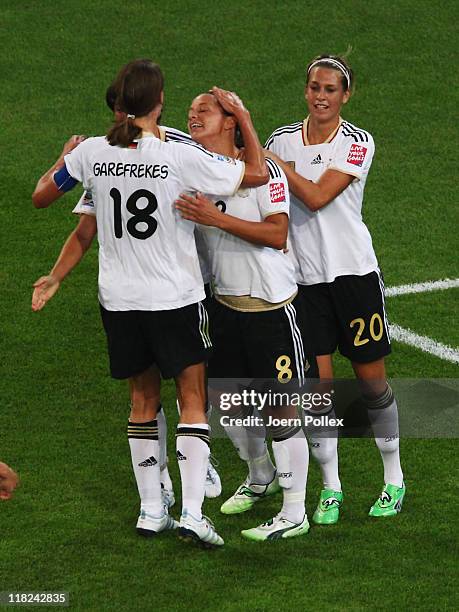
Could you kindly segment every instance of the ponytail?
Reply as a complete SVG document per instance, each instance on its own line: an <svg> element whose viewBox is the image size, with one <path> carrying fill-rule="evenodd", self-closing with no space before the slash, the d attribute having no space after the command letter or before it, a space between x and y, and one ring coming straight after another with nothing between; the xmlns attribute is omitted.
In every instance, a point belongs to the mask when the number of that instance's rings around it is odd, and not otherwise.
<svg viewBox="0 0 459 612"><path fill-rule="evenodd" d="M162 102L162 95L164 80L160 67L149 59L139 59L126 64L120 71L113 84L113 88L117 95L114 108L126 114L125 118L113 125L108 132L107 139L111 146L128 147L135 139L141 135L142 129L134 123L137 118L145 117Z"/></svg>
<svg viewBox="0 0 459 612"><path fill-rule="evenodd" d="M139 126L135 125L134 120L131 118L126 117L113 125L108 132L107 139L110 145L117 146L128 147L134 140L140 136L142 130Z"/></svg>

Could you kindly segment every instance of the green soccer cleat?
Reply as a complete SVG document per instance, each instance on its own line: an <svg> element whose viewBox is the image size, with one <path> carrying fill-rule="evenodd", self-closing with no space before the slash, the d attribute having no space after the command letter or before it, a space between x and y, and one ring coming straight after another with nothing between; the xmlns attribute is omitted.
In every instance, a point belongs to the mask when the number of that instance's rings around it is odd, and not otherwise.
<svg viewBox="0 0 459 612"><path fill-rule="evenodd" d="M376 517L387 517L394 516L401 511L403 501L406 491L404 483L401 488L391 484L386 484L380 496L370 509L369 516Z"/></svg>
<svg viewBox="0 0 459 612"><path fill-rule="evenodd" d="M222 504L220 511L224 514L235 514L245 512L249 510L259 501L278 492L280 488L277 477L275 475L273 479L270 483L264 485L249 483L248 478L246 480L236 491L231 497Z"/></svg>
<svg viewBox="0 0 459 612"><path fill-rule="evenodd" d="M312 519L315 524L322 525L328 525L337 523L339 518L339 512L343 502L343 493L339 491L335 491L330 489L322 489L318 505Z"/></svg>
<svg viewBox="0 0 459 612"><path fill-rule="evenodd" d="M286 519L279 515L271 519L257 527L241 531L241 535L245 538L254 541L269 541L294 537L307 534L309 530L309 522L305 513L303 522L296 524Z"/></svg>

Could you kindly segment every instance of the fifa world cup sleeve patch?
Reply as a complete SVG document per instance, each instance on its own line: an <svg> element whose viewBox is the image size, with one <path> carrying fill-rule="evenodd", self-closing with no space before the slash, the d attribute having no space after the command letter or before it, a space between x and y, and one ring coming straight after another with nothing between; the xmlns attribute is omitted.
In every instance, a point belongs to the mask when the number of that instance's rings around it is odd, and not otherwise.
<svg viewBox="0 0 459 612"><path fill-rule="evenodd" d="M225 162L231 164L236 165L236 161L235 159L228 156L219 154L215 154L214 157L216 159L221 162Z"/></svg>
<svg viewBox="0 0 459 612"><path fill-rule="evenodd" d="M284 183L280 182L270 183L269 188L270 196L270 200L272 204L278 203L282 203L286 201L285 192L285 187Z"/></svg>
<svg viewBox="0 0 459 612"><path fill-rule="evenodd" d="M367 152L367 148L357 144L352 144L348 153L347 162L359 167L362 167Z"/></svg>
<svg viewBox="0 0 459 612"><path fill-rule="evenodd" d="M83 206L94 208L94 204L91 191L90 190L86 190L83 195L82 202L81 202Z"/></svg>

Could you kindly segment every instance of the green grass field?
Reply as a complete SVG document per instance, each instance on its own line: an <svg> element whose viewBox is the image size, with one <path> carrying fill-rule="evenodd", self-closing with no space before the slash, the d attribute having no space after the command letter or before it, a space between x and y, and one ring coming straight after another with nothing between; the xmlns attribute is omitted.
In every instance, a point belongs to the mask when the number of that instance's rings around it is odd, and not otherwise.
<svg viewBox="0 0 459 612"><path fill-rule="evenodd" d="M105 341L97 306L97 249L93 248L44 311L35 315L30 308L32 282L48 271L76 221L71 212L80 192L73 192L46 211L33 210L30 197L37 179L57 157L65 140L73 133L102 134L111 120L104 103L104 90L122 63L137 57L151 57L160 63L167 77L164 123L184 130L190 99L214 84L237 90L250 109L262 141L274 128L303 118L306 111L302 96L305 66L310 58L321 52L340 53L352 44L351 62L358 78L355 95L346 109L345 118L374 134L377 150L367 187L364 211L388 286L457 277L457 201L455 191L454 138L457 134L457 93L454 87L455 33L454 2L403 0L399 3L351 1L325 3L261 0L220 3L85 0L4 2L0 5L1 29L2 204L0 208L2 259L0 270L1 362L0 458L18 469L22 482L13 501L0 504L0 591L68 591L72 610L221 610L443 610L456 609L457 477L456 439L403 439L401 449L408 491L403 512L393 520L373 522L365 515L382 487L382 465L372 440L343 440L340 455L345 502L341 523L330 528L313 528L306 538L264 546L242 540L239 531L275 514L281 502L277 496L248 514L230 518L219 514L219 504L245 478L244 468L227 440L214 440L224 487L223 498L206 502L205 510L215 521L226 542L225 549L208 553L183 545L172 533L147 542L134 533L138 502L125 433L128 411L127 388L108 376ZM451 346L458 346L457 289L389 298L389 315L396 323ZM458 366L396 341L387 369L392 378L457 378ZM165 385L164 402L169 421L171 470L178 494L178 469L173 454L176 413L172 385ZM308 485L308 512L312 514L320 488L318 468L312 463ZM336 375L350 376L349 364L337 357Z"/></svg>

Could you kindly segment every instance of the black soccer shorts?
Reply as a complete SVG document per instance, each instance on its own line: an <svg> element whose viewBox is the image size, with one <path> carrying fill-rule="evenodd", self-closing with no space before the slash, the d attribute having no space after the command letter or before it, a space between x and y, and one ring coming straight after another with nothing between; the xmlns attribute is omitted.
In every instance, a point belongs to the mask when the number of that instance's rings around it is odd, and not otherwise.
<svg viewBox="0 0 459 612"><path fill-rule="evenodd" d="M155 363L165 379L177 376L182 370L191 365L207 361L211 347L208 317L203 303L199 302L181 308L158 311L109 311L100 306L102 319L107 338L111 376L117 379L125 379L141 373Z"/></svg>
<svg viewBox="0 0 459 612"><path fill-rule="evenodd" d="M378 270L362 276L350 275L337 277L333 282L299 286L299 293L316 355L332 354L338 348L342 355L357 363L368 363L377 360L391 353L391 348L385 307L383 279Z"/></svg>
<svg viewBox="0 0 459 612"><path fill-rule="evenodd" d="M215 300L210 323L213 351L208 364L208 378L247 378L276 379L281 383L286 383L295 378L302 384L303 378L318 377L315 357L311 355L303 340L301 325L297 311L297 298L291 303L275 310L250 312L239 312L224 305Z"/></svg>

